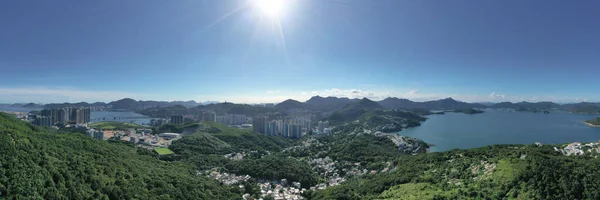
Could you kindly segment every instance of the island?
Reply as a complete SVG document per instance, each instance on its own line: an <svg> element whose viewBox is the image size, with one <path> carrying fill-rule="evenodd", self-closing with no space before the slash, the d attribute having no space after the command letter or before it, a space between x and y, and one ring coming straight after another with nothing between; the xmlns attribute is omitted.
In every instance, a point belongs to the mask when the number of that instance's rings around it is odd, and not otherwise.
<svg viewBox="0 0 600 200"><path fill-rule="evenodd" d="M519 107L515 109L515 111L522 112L526 112L541 113L548 114L551 112L548 110L539 109L535 108L531 108Z"/></svg>
<svg viewBox="0 0 600 200"><path fill-rule="evenodd" d="M467 108L465 109L456 109L452 111L454 112L468 114L479 114L484 112L484 111L472 108Z"/></svg>
<svg viewBox="0 0 600 200"><path fill-rule="evenodd" d="M597 117L597 118L585 121L584 123L589 126L594 127L600 127L600 117Z"/></svg>

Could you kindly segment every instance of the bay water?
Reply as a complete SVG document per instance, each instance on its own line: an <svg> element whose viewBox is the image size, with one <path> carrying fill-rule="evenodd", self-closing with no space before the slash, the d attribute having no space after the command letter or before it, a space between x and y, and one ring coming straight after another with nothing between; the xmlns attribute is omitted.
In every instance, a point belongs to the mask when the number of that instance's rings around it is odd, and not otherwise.
<svg viewBox="0 0 600 200"><path fill-rule="evenodd" d="M435 144L430 149L431 152L440 151L445 151L458 148L461 149L474 148L488 145L499 144L532 144L536 142L558 144L572 142L590 142L600 140L600 128L593 127L583 124L584 121L598 117L599 115L594 115L574 114L562 111L554 111L549 114L526 112L520 112L501 110L486 110L485 113L472 115L460 113L447 113L443 115L431 115L426 117L430 118L421 124L421 126L400 131L398 134L421 139L428 143Z"/></svg>

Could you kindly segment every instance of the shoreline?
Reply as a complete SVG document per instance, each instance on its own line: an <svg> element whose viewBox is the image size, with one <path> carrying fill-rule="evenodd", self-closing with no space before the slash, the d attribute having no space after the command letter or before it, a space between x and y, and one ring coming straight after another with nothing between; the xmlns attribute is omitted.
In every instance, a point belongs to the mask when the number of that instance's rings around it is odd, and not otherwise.
<svg viewBox="0 0 600 200"><path fill-rule="evenodd" d="M600 125L596 125L586 122L583 123L591 127L593 127L600 128Z"/></svg>

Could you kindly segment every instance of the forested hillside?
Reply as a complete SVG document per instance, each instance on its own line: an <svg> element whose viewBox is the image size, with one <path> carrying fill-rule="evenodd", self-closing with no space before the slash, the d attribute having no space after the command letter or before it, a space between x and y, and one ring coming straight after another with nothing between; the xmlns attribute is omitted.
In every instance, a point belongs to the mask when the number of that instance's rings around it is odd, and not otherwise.
<svg viewBox="0 0 600 200"><path fill-rule="evenodd" d="M167 162L156 159L149 151L140 149L120 143L111 143L87 137L82 134L57 132L50 129L43 129L18 120L6 114L0 113L0 194L0 198L5 197L19 199L29 198L38 199L235 199L240 197L238 190L197 174L192 165L181 162Z"/></svg>
<svg viewBox="0 0 600 200"><path fill-rule="evenodd" d="M398 163L397 167L389 172L366 176L346 182L341 185L312 193L306 194L307 199L600 199L600 172L600 160L592 156L564 156L549 146L497 145L474 149L424 154L413 156L405 156L397 158L393 163Z"/></svg>

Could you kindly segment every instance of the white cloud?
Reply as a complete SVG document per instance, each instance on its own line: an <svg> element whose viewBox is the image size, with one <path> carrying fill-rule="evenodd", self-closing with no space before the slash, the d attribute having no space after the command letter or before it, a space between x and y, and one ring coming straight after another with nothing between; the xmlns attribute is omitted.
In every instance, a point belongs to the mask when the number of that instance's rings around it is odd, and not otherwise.
<svg viewBox="0 0 600 200"><path fill-rule="evenodd" d="M25 102L48 103L77 102L87 101L88 102L94 102L101 101L106 102L113 101L127 97L137 99L149 99L153 96L150 95L117 91L91 91L72 88L54 88L32 87L27 88L0 88L0 98L7 103L16 102Z"/></svg>
<svg viewBox="0 0 600 200"><path fill-rule="evenodd" d="M80 102L82 101L91 102L103 101L101 102L109 102L128 97L138 100L163 100L167 101L197 99L224 101L239 103L277 103L289 99L294 99L300 101L305 101L316 95L324 97L335 96L333 97L362 98L368 98L375 101L382 100L388 97L393 97L409 99L413 101L425 101L441 99L451 97L458 100L468 102L485 102L489 101L494 102L509 101L513 102L528 101L550 101L562 103L568 102L595 101L599 100L598 96L577 97L540 95L534 96L524 96L505 94L494 92L487 94L467 94L445 93L434 93L416 89L394 90L373 90L332 88L328 89L312 91L290 91L270 90L263 93L259 92L254 93L250 92L241 94L195 94L191 98L175 99L165 99L166 95L162 94L158 95L117 91L97 91L85 90L74 88L56 88L34 87L10 88L0 87L0 103L30 102L43 103ZM180 98L183 96L172 95L172 98Z"/></svg>
<svg viewBox="0 0 600 200"><path fill-rule="evenodd" d="M496 92L492 92L489 96L490 98L495 99L503 99L507 96L506 95L502 94L497 94Z"/></svg>

